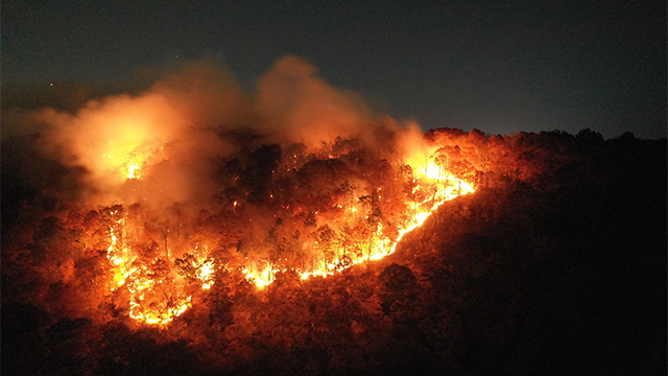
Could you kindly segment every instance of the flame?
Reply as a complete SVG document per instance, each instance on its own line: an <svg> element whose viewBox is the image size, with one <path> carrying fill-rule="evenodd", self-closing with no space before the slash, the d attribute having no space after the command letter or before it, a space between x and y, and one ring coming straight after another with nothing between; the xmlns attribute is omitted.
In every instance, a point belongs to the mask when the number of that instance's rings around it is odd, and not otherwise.
<svg viewBox="0 0 668 376"><path fill-rule="evenodd" d="M139 174L137 174L139 167L137 164L131 164L129 167L128 175L128 179L133 179L140 178Z"/></svg>
<svg viewBox="0 0 668 376"><path fill-rule="evenodd" d="M121 177L125 179L142 179L145 167L149 165L149 163L153 164L164 158L162 155L163 147L157 139L150 141L145 141L130 149L117 147L102 155L107 158L107 162L111 167L112 170L118 171Z"/></svg>
<svg viewBox="0 0 668 376"><path fill-rule="evenodd" d="M274 282L275 278L275 270L270 264L268 267L261 269L254 270L254 269L245 268L241 271L246 277L246 279L255 284L258 289L262 289L267 286Z"/></svg>
<svg viewBox="0 0 668 376"><path fill-rule="evenodd" d="M419 168L414 168L416 178L415 182L421 183L413 189L412 193L419 197L423 196L427 197L412 204L408 218L398 229L398 234L394 239L384 234L382 223L378 225L375 235L363 253L358 255L350 254L341 255L327 262L321 261L309 270L294 269L303 281L316 276L325 278L329 275L342 271L354 265L383 258L395 252L397 245L405 235L419 227L444 203L460 196L476 192L470 184L453 176L436 164L432 158L428 158L426 162ZM246 267L242 270L247 279L261 289L271 284L275 279L275 274L286 271L287 269L268 263L261 267L254 265ZM358 208L354 205L344 209L354 214L358 212ZM428 190L435 190L432 194L425 194Z"/></svg>
<svg viewBox="0 0 668 376"><path fill-rule="evenodd" d="M131 248L124 244L122 237L125 220L117 210L109 213L112 217L119 217L110 230L110 244L107 250L107 257L111 263L113 276L110 289L112 293L124 288L130 293L130 305L129 317L148 324L167 324L187 310L191 305L192 296L183 296L184 285L183 281L177 281L168 273L156 272L160 264L164 264L165 260L158 258L144 260ZM198 275L206 286L210 287L212 283L213 267L212 261L208 260L199 264ZM173 260L167 260L168 265Z"/></svg>
<svg viewBox="0 0 668 376"><path fill-rule="evenodd" d="M196 269L196 277L202 284L201 288L205 290L209 290L214 283L213 279L215 271L214 266L214 260L201 255L197 252L197 246L195 249L195 253L197 256L197 260L192 262L192 266Z"/></svg>
<svg viewBox="0 0 668 376"><path fill-rule="evenodd" d="M109 246L107 250L107 257L111 264L112 274L110 292L117 293L124 288L129 294L129 316L142 323L160 325L166 325L185 312L192 306L192 295L185 294L187 285L197 284L201 290L208 290L214 285L215 261L196 246L183 260L166 257L144 258L124 240L126 221L121 212L116 210L108 213L115 220L109 231ZM421 226L443 203L463 195L474 193L472 186L441 168L431 156L419 155L409 160L413 173L411 196L406 203L406 213L402 222L397 225L394 232L386 230L380 221L369 235L369 240L346 249L338 243L332 257L315 257L307 267L297 268L290 265L286 259L279 259L279 263L263 261L246 261L246 265L238 267L248 281L254 284L260 290L274 283L277 274L292 271L298 274L303 281L315 277L326 277L361 263L382 258L394 253L398 244L408 233ZM141 179L143 169L155 153L155 149L145 147L129 153L122 166L127 172L127 179ZM342 213L349 213L341 220L349 225L364 218L365 209L360 204L338 205ZM185 271L186 276L174 272L178 262ZM382 188L377 188L376 194L379 201ZM318 241L312 240L315 247ZM235 210L238 203L234 201Z"/></svg>

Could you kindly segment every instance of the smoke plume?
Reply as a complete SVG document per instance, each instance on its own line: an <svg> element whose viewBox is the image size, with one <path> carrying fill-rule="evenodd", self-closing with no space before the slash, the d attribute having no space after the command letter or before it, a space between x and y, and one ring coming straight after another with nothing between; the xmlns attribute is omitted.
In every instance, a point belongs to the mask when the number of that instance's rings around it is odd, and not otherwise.
<svg viewBox="0 0 668 376"><path fill-rule="evenodd" d="M74 112L50 108L28 111L13 109L3 112L3 138L9 151L30 149L31 159L12 158L23 165L16 169L24 185L38 193L49 187L68 192L77 199L85 198L97 204L138 201L150 206L163 207L172 203L196 202L212 196L219 188L215 180L221 161L230 156L239 156L263 144L277 143L286 149L295 144L302 144L313 151L324 144L333 143L336 137L346 139L358 137L374 147L388 148L387 140L377 141L379 131L392 140L397 122L389 118L373 114L358 95L332 86L318 77L315 67L294 56L285 56L258 79L255 92L245 92L229 72L210 61L187 62L177 72L167 74L144 92L135 95L121 94L90 101ZM33 177L45 173L40 166L57 164L70 181L57 183ZM128 181L128 169L134 162L142 175L142 184ZM78 172L74 184L72 174L73 169Z"/></svg>

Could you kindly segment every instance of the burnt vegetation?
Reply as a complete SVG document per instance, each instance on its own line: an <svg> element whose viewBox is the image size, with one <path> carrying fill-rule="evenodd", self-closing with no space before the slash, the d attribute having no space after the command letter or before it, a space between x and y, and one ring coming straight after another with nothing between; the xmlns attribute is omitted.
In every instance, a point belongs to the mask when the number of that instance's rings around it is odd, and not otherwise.
<svg viewBox="0 0 668 376"><path fill-rule="evenodd" d="M261 249L265 259L277 262L289 258L294 265L316 262L302 246L308 237L320 258L330 258L339 249L354 250L357 243L369 238L380 223L389 232L402 214L403 197L411 192L411 169L356 141L339 139L312 152L303 145L253 144L218 162L215 174L221 188L210 200L210 208L194 213L176 203L154 218L139 205L91 210L75 203L86 191L73 189L86 170L57 165L45 167L26 139L8 139L2 144L2 372L6 375L251 375L510 374L626 374L665 375L666 371L666 199L666 140L638 140L630 134L607 140L589 129L572 136L560 131L492 137L479 132L439 129L424 136L438 148L436 161L457 177L473 183L477 192L445 203L423 226L405 236L392 256L352 267L329 277L301 280L295 272L277 273L275 282L260 291L239 272L222 267ZM193 292L192 307L165 327L140 324L129 318L119 292L110 295L105 284L109 279L108 236L115 219L109 212L120 213L139 230L125 239L149 258L159 260L172 244L195 242L208 245L217 268L211 290ZM353 226L335 230L318 219L340 215L338 204L352 201L370 215ZM197 281L188 254L176 255L175 270L189 281ZM151 270L168 284L170 276L158 263ZM374 181L374 188L361 195L361 181Z"/></svg>

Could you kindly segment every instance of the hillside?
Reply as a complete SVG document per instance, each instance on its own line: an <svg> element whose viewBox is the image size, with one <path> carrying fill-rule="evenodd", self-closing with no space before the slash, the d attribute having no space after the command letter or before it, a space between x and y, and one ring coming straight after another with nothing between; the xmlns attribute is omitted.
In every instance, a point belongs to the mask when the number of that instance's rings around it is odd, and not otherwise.
<svg viewBox="0 0 668 376"><path fill-rule="evenodd" d="M626 374L665 375L666 369L667 140L639 140L628 134L608 141L588 129L575 136L558 131L502 136L440 128L424 135L437 164L456 179L471 183L476 192L443 201L423 225L401 237L394 251L377 260L353 263L371 257L377 240L394 239L407 225L406 212L435 201L437 188L416 188L419 171L393 155L398 136L377 131L372 140L339 139L315 152L304 147L253 142L215 164L216 194L206 198L206 209L172 201L158 216L141 200L123 205L91 207L83 204L88 191L82 170L50 160L28 147L35 139L13 138L2 142L2 366L3 374L48 375L159 375L278 374L282 375L489 374ZM154 325L132 317L138 299L131 295L131 282L119 283L111 255L121 252L110 239L123 219L123 240L147 269L147 276L168 286L159 297L145 298L142 314L175 305L188 294L187 309L167 316L164 325ZM162 161L146 168L146 183L129 179L122 188L131 193L151 188L149 179L172 169ZM260 285L247 269L270 264L271 279ZM215 272L204 278L201 270L207 262ZM363 212L344 218L347 206ZM315 274L322 263L326 279Z"/></svg>

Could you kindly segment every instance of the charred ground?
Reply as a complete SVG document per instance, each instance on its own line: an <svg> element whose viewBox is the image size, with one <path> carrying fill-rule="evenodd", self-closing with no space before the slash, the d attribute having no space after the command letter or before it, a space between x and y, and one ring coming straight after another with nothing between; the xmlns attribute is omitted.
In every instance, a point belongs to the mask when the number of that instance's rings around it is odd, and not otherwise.
<svg viewBox="0 0 668 376"><path fill-rule="evenodd" d="M84 194L76 183L86 171L54 164L46 167L38 153L32 153L27 139L10 139L2 144L2 372L8 374L129 375L300 374L666 374L666 140L637 140L629 134L605 141L596 132L584 131L575 136L560 132L495 136L444 129L429 132L425 137L444 147L447 166L456 174L472 171L478 192L446 203L421 227L405 237L394 255L345 270L338 275L302 281L293 273L278 274L275 282L260 292L239 273L218 270L211 292L195 296L192 308L164 328L139 325L127 317L123 307L101 296L96 286L104 279L108 261L94 251L108 246L82 243L94 241L103 221L102 210L90 211L72 204ZM240 178L239 186L218 193L210 213L198 219L200 229L234 238L223 207L244 196L251 206L269 205L267 181L278 158L276 146L262 145L249 149L246 157L221 161L220 179ZM370 173L383 173L382 164L359 152L351 140L344 158L313 157L294 179L318 182L317 176L341 176L366 163ZM330 197L314 195L312 204L328 208ZM227 248L220 247L218 260L235 255ZM159 251L159 245L144 244L146 253ZM327 193L327 183L310 189ZM141 212L140 206L129 206L125 212ZM234 252L243 252L243 241L238 241Z"/></svg>

